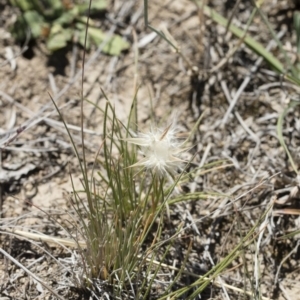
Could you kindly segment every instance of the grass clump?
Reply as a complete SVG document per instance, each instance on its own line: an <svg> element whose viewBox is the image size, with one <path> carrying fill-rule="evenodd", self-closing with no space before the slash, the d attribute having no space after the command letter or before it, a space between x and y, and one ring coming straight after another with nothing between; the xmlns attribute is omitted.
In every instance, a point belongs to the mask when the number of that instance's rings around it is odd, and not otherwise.
<svg viewBox="0 0 300 300"><path fill-rule="evenodd" d="M79 152L73 142L75 152L80 162L81 173L83 177L81 191L73 183L73 194L71 199L79 219L79 225L76 229L77 248L78 252L74 274L77 286L88 290L97 298L106 293L114 299L130 297L137 299L145 299L150 292L160 265L152 262L157 258L155 254L162 242L160 238L163 226L164 214L167 202L174 190L180 176L177 172L179 163L183 166L184 162L180 158L180 153L185 150L176 138L176 127L172 125L163 130L154 128L147 134L138 134L136 132L134 104L127 125L123 124L117 119L114 108L108 100L103 111L104 116L102 141L95 159L93 169L88 171L85 161L81 162ZM143 158L139 160L139 152L137 146L142 147ZM170 239L168 243L172 243L174 239ZM83 246L81 239L85 240Z"/></svg>

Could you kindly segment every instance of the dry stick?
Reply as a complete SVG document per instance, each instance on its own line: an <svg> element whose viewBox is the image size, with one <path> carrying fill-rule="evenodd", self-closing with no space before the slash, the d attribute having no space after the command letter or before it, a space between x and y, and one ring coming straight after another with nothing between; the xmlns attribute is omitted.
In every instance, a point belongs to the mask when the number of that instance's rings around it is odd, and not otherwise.
<svg viewBox="0 0 300 300"><path fill-rule="evenodd" d="M15 123L16 119L16 111L15 107L12 107L12 112L10 115L10 120L6 126L8 130L11 130L13 127ZM0 183L0 218L1 220L2 210L3 201L2 188L2 183ZM1 176L2 166L2 150L0 147L0 174ZM4 140L8 139L6 138L7 134L5 133L4 132L5 137L2 139L0 139L0 146ZM2 135L2 129L0 132L0 135Z"/></svg>
<svg viewBox="0 0 300 300"><path fill-rule="evenodd" d="M255 153L258 149L260 145L260 140L258 136L249 128L242 118L238 112L234 112L234 114L237 119L243 128L252 138L256 143L256 145L252 152L250 157L245 168L247 168L250 164L253 158ZM221 86L228 102L230 104L232 103L230 99L231 99L225 80L222 80L221 82Z"/></svg>
<svg viewBox="0 0 300 300"><path fill-rule="evenodd" d="M240 3L240 0L237 0L232 10L232 12L228 20L228 23L227 23L225 35L227 34L232 21L235 14L236 13Z"/></svg>
<svg viewBox="0 0 300 300"><path fill-rule="evenodd" d="M209 248L211 244L211 237L210 236L207 240L206 245L204 248L204 260L206 255L207 256L212 266L215 267L215 264L213 260L209 251ZM230 300L228 293L226 289L226 287L223 280L222 279L220 275L217 275L216 278L219 282L219 284L221 288L223 291L224 295L227 300ZM213 234L209 235L211 236ZM199 235L200 237L200 234Z"/></svg>
<svg viewBox="0 0 300 300"><path fill-rule="evenodd" d="M23 123L24 124L16 129L14 129L6 131L6 133L7 137L1 140L0 141L0 147L3 146L5 147L15 140L24 130L28 130L31 127L42 121L44 121L48 124L53 127L56 125L64 128L64 127L61 122L50 119L49 116L56 112L56 110L53 110L42 117L38 118L38 114L34 114L33 112L21 104L20 104L13 99L13 98L2 91L0 91L0 95L4 98L9 102L13 104L17 107L21 109L33 117ZM71 104L72 101L69 101L69 102L61 106L60 109L62 109L67 106ZM79 127L77 127L73 125L69 125L71 129L75 130L79 130ZM96 133L89 130L85 130L85 132L92 134L96 134ZM13 134L13 136L9 138L8 138L10 134Z"/></svg>
<svg viewBox="0 0 300 300"><path fill-rule="evenodd" d="M2 219L3 209L2 210L3 206L3 197L2 188L3 186L1 182L0 184L0 220ZM2 170L2 150L0 147L0 174Z"/></svg>
<svg viewBox="0 0 300 300"><path fill-rule="evenodd" d="M24 237L24 240L31 243L31 244L35 246L41 250L47 255L63 269L66 267L61 263L61 261L60 260L56 258L49 252L47 248L44 244L40 245L36 242L33 242L33 240L28 238ZM0 231L0 234L7 234L14 238L18 238L20 237L12 232L14 231L9 232L9 233L6 231ZM72 253L72 251L64 245L63 244L59 244L63 249L67 251L67 253ZM32 263L31 262L28 266L27 264L27 269L30 269L32 265ZM41 257L45 257L44 255Z"/></svg>
<svg viewBox="0 0 300 300"><path fill-rule="evenodd" d="M52 101L42 107L38 112L34 114L27 108L21 104L17 103L14 99L5 93L0 90L0 95L6 99L11 103L25 111L31 115L32 117L25 122L18 128L15 135L7 141L4 145L5 146L12 142L20 133L29 128L27 124L31 124L32 123L37 124L37 122L34 122L38 117L50 107L52 106ZM100 44L97 50L85 64L85 69L92 65L98 57L116 29L116 26L112 26L112 27L108 34L106 39ZM80 79L82 74L82 70L79 70L69 83L67 83L62 90L58 92L56 96L52 97L55 102L59 100L70 88L72 86L76 83L78 79ZM46 119L46 117L40 117L39 122Z"/></svg>
<svg viewBox="0 0 300 300"><path fill-rule="evenodd" d="M279 284L279 287L283 294L286 299L287 300L293 300L294 298L292 299L285 288L283 286L281 281ZM294 294L293 292L292 295Z"/></svg>
<svg viewBox="0 0 300 300"><path fill-rule="evenodd" d="M58 298L58 299L63 300L65 299L59 295L52 289L39 278L33 273L26 268L20 263L10 255L4 250L1 247L0 249L0 253L1 253L25 272L29 275L35 280L38 282L45 288Z"/></svg>
<svg viewBox="0 0 300 300"><path fill-rule="evenodd" d="M78 245L82 247L83 249L86 245L86 241L76 241L76 243L73 239L61 238L54 237L42 234L34 233L16 229L16 230L5 228L5 232L3 231L2 234L6 232L15 234L16 235L30 239L38 241L44 241L42 242L57 244L61 246L62 245L69 247L78 247Z"/></svg>
<svg viewBox="0 0 300 300"><path fill-rule="evenodd" d="M278 279L281 268L288 258L290 258L292 254L297 253L298 249L298 248L300 245L300 241L299 239L296 245L292 250L292 252L291 250L289 254L284 257L280 263L280 264L277 270L275 277L274 284L277 284L278 283Z"/></svg>
<svg viewBox="0 0 300 300"><path fill-rule="evenodd" d="M260 143L260 141L258 137L247 125L244 121L241 116L238 112L236 112L234 113L239 122L243 128L253 139L256 143ZM221 86L225 95L226 98L229 104L231 104L231 99L227 86L226 82L223 79L221 82Z"/></svg>
<svg viewBox="0 0 300 300"><path fill-rule="evenodd" d="M10 58L6 59L6 61L4 61L4 62L0 64L0 68L1 68L7 64L11 62L9 61L12 59L18 58L17 57L22 55L26 50L27 52L29 42L31 38L30 30L26 32L26 38L25 42L20 51L16 54L15 54L13 58Z"/></svg>
<svg viewBox="0 0 300 300"><path fill-rule="evenodd" d="M204 256L206 256L209 258L211 265L215 267L215 264L210 254L209 249L211 238L209 238L204 249ZM194 220L192 216L188 210L186 210L187 215L191 223L192 227L196 233L199 237L201 236L199 231ZM223 281L220 275L216 277L222 289L227 300L230 300L229 296Z"/></svg>
<svg viewBox="0 0 300 300"><path fill-rule="evenodd" d="M48 118L46 118L45 121L50 125L56 128L58 127L63 128L65 128L65 124L64 126L63 122L58 121ZM67 122L65 123L69 130L80 131L80 127L75 125L69 124ZM93 135L101 136L102 134L103 133L98 133L92 130L88 129L84 129L84 133L85 133Z"/></svg>
<svg viewBox="0 0 300 300"><path fill-rule="evenodd" d="M260 56L256 61L254 65L250 70L250 72L245 78L243 82L234 96L226 113L223 119L221 124L224 125L227 123L229 116L230 115L240 96L250 81L253 74L255 73L262 62L264 57ZM269 43L266 48L269 52L272 48L276 46L276 42L273 38ZM284 35L286 31L287 30L283 30L277 35L277 39L281 39Z"/></svg>
<svg viewBox="0 0 300 300"><path fill-rule="evenodd" d="M22 237L22 236L28 238L39 241L43 241L49 243L61 244L67 246L77 248L79 243L83 248L87 245L84 241L75 242L74 240L69 239L57 238L44 235L36 234L19 230L12 230L4 229L7 231L13 233ZM222 283L215 280L211 282L217 286L222 287L222 286L237 292L252 296L252 293L248 291L243 290L230 285L223 282ZM181 269L160 262L155 260L149 259L145 259L148 261L152 263L178 272ZM205 280L211 280L210 278L202 276L200 276L197 274L187 271L183 271L184 274L192 276L196 278L201 278ZM261 299L264 300L271 300L270 298L264 297L262 295ZM1 247L0 250L1 252Z"/></svg>
<svg viewBox="0 0 300 300"><path fill-rule="evenodd" d="M286 87L294 89L298 93L300 93L300 87L293 84L289 82L285 82L279 81L276 82L272 82L264 84L263 84L257 88L259 89L257 90L262 91L267 90L271 88L275 88L277 87L281 88Z"/></svg>
<svg viewBox="0 0 300 300"><path fill-rule="evenodd" d="M213 67L209 70L209 72L210 74L215 73L225 65L229 60L236 52L243 42L243 39L242 39L238 41L238 43L228 50L228 51L222 59ZM230 48L230 45L229 46Z"/></svg>
<svg viewBox="0 0 300 300"><path fill-rule="evenodd" d="M8 101L24 111L33 117L25 122L24 122L22 126L15 129L6 131L6 135L15 134L9 138L8 137L0 140L0 147L3 146L6 148L12 142L26 129L27 130L33 126L37 124L42 121L45 121L49 125L65 133L64 128L65 125L61 122L52 119L48 117L51 115L57 111L54 109L50 112L41 117L38 118L38 114L34 114L31 110L21 104L17 103L12 97L0 90L0 95ZM77 131L81 131L80 127L73 125L67 124L68 128ZM83 129L85 133L96 135L102 135L87 129ZM67 103L62 105L59 109L63 109L72 103L72 100ZM76 139L76 137L73 138Z"/></svg>
<svg viewBox="0 0 300 300"><path fill-rule="evenodd" d="M44 255L40 257L32 262L28 265L27 264L27 269L30 270L35 264L39 263L45 259L45 256ZM24 273L23 272L19 272L21 273L17 274L13 277L12 278L10 281L10 283L12 283L18 279L23 277Z"/></svg>
<svg viewBox="0 0 300 300"><path fill-rule="evenodd" d="M214 216L214 214L222 209L225 209L232 205L244 197L248 194L251 193L257 189L264 185L265 181L268 180L268 181L277 176L281 173L279 171L271 176L261 180L259 183L254 186L254 187L238 196L234 199L230 201L230 202L226 204L226 201L224 204L221 208L219 207L213 211L210 215ZM207 215L205 216L204 216L195 221L197 223L204 222L202 221L208 217ZM187 229L192 226L189 225L182 229L185 230ZM218 214L214 217L220 216L222 215ZM236 191L238 190L233 189ZM241 185L240 189L242 187Z"/></svg>
<svg viewBox="0 0 300 300"><path fill-rule="evenodd" d="M58 92L58 91L55 81L54 77L52 73L49 73L48 76L50 87L53 95L56 96Z"/></svg>
<svg viewBox="0 0 300 300"><path fill-rule="evenodd" d="M272 215L272 209L270 209L266 214L264 221L261 224L259 230L260 232L258 238L254 256L254 271L255 287L255 291L258 292L259 292L259 296L261 296L261 290L259 285L260 283L260 275L261 275L259 262L259 258L261 243L264 235L265 229L267 229L269 222L270 215ZM272 197L271 200L272 202Z"/></svg>
<svg viewBox="0 0 300 300"><path fill-rule="evenodd" d="M76 65L78 54L78 34L76 34L74 39L72 51L72 56L71 63L70 68L71 66L69 81L70 83L74 77L76 73Z"/></svg>
<svg viewBox="0 0 300 300"><path fill-rule="evenodd" d="M198 14L199 22L199 30L200 28L198 46L199 52L202 56L202 54L204 50L204 46L201 45L205 44L203 42L204 32L205 20L204 7L207 3L206 2L208 1L204 0L201 4L201 8L200 5L196 5Z"/></svg>

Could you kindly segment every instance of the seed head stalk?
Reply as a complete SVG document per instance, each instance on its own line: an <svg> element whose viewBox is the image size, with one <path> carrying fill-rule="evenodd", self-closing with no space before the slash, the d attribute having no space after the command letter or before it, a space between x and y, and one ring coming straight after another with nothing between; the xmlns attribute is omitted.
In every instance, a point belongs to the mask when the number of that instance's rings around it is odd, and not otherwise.
<svg viewBox="0 0 300 300"><path fill-rule="evenodd" d="M146 133L138 133L134 137L125 139L127 142L138 146L143 157L136 163L129 167L140 167L142 172L144 170L151 172L151 184L152 193L150 197L151 201L151 215L155 216L159 203L164 203L165 185L167 181L172 184L176 184L174 180L179 171L183 170L182 166L184 162L181 158L181 154L187 150L184 146L185 142L180 142L177 136L178 130L174 122L164 129L151 126L151 129ZM166 208L168 217L170 220L170 214L168 204L164 207Z"/></svg>

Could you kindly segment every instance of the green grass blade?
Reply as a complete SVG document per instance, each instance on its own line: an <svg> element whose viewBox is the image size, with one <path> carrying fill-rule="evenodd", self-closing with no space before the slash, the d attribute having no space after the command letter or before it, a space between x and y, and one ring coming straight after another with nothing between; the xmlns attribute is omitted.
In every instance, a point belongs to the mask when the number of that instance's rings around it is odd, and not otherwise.
<svg viewBox="0 0 300 300"><path fill-rule="evenodd" d="M285 75L287 79L296 84L300 85L300 80L294 76L286 74L286 71L283 65L276 57L266 50L264 46L255 40L247 34L242 30L232 24L228 25L228 20L222 16L212 9L207 6L203 6L204 14L220 25L226 28L227 26L229 31L233 33L237 37L243 40L246 45L256 53L265 59L274 69L277 73ZM201 8L199 1L196 1L196 4Z"/></svg>

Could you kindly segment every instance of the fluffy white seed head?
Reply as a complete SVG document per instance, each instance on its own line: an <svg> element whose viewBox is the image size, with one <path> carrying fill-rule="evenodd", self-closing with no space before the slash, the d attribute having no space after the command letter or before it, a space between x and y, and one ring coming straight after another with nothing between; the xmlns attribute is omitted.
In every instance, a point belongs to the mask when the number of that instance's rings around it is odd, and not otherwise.
<svg viewBox="0 0 300 300"><path fill-rule="evenodd" d="M137 163L131 167L137 167L139 166L151 170L159 176L161 177L166 176L170 179L170 175L174 175L178 169L180 169L184 161L180 159L180 154L185 150L180 142L176 136L177 128L172 124L163 130L158 128L153 128L147 133L139 133L137 137L125 139L128 142L139 146L144 157Z"/></svg>

